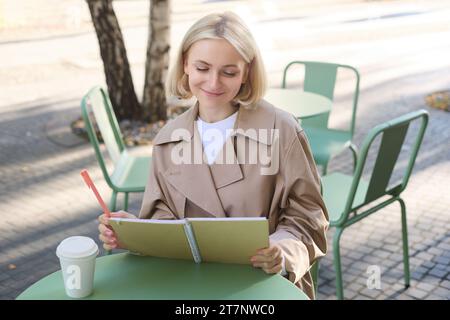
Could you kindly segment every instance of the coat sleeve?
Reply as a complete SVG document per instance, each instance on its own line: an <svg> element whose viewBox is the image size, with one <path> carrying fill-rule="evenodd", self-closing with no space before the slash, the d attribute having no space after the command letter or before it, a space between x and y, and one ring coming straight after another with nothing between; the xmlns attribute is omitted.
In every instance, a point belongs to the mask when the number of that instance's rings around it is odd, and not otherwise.
<svg viewBox="0 0 450 320"><path fill-rule="evenodd" d="M147 184L145 190L142 204L139 216L142 219L164 219L169 220L177 218L170 208L170 207L166 198L165 185L164 179L161 178L160 167L161 161L158 150L158 146L154 146L151 166Z"/></svg>
<svg viewBox="0 0 450 320"><path fill-rule="evenodd" d="M284 163L280 167L280 177L283 187L280 204L280 214L275 232L270 235L270 242L279 245L283 252L285 260L285 266L290 281L297 283L308 271L314 260L325 255L327 248L326 232L329 225L329 217L321 195L319 175L304 131L299 131L289 146Z"/></svg>

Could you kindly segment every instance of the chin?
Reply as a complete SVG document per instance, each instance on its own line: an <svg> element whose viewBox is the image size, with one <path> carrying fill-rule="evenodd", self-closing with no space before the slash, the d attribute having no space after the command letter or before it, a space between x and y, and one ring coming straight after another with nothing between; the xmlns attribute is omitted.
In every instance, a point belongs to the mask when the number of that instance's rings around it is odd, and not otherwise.
<svg viewBox="0 0 450 320"><path fill-rule="evenodd" d="M214 108L222 104L220 103L222 102L207 100L201 99L203 100L199 100L199 104L203 107L206 108Z"/></svg>
<svg viewBox="0 0 450 320"><path fill-rule="evenodd" d="M222 97L202 97L199 101L204 107L213 106L222 105L227 103L231 100L225 99Z"/></svg>

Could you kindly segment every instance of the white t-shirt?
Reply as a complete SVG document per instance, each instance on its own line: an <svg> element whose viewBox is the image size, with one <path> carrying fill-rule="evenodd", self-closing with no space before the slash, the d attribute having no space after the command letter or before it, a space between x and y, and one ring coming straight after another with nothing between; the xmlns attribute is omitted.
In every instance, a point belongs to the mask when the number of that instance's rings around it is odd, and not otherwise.
<svg viewBox="0 0 450 320"><path fill-rule="evenodd" d="M220 152L223 146L230 135L234 126L238 113L237 111L225 119L213 123L209 123L204 121L199 117L196 121L198 130L200 135L203 147L204 152L207 157L208 163L210 166L214 162L217 156Z"/></svg>
<svg viewBox="0 0 450 320"><path fill-rule="evenodd" d="M211 165L215 160L217 156L220 152L224 144L230 135L234 126L235 122L237 118L238 113L237 111L225 119L213 123L209 123L204 121L199 117L196 121L198 130L200 135L204 151L207 157L208 164ZM284 256L283 255L282 266L282 270L281 275L286 275Z"/></svg>

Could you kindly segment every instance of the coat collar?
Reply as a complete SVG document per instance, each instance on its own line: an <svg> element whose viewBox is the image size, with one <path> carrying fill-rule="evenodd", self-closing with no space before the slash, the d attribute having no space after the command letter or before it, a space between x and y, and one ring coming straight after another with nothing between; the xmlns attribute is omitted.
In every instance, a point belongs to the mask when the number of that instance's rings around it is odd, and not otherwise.
<svg viewBox="0 0 450 320"><path fill-rule="evenodd" d="M275 110L273 106L265 100L261 100L255 109L251 109L243 107L239 107L238 114L234 129L236 131L231 135L242 135L256 141L271 146L273 138L273 131L275 124ZM194 125L198 115L198 101L197 103L175 119L168 122L166 126L162 129L153 141L153 145L158 145L173 142L178 142L183 140L187 142L193 140L195 128ZM174 134L174 130L180 128L185 129L188 134L182 136Z"/></svg>

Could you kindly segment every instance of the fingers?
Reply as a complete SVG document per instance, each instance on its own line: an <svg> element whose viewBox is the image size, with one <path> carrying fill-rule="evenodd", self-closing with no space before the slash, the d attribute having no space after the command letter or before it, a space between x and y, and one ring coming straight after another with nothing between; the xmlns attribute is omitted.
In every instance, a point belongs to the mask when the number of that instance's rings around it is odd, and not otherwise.
<svg viewBox="0 0 450 320"><path fill-rule="evenodd" d="M282 267L281 262L279 265L275 265L273 268L267 269L263 268L264 271L269 274L281 273L282 269Z"/></svg>
<svg viewBox="0 0 450 320"><path fill-rule="evenodd" d="M257 254L251 258L252 265L255 267L261 268L267 273L278 273L282 271L282 254L281 249L277 246L271 246L271 247L258 250Z"/></svg>
<svg viewBox="0 0 450 320"><path fill-rule="evenodd" d="M127 218L137 218L136 216L125 211L121 210L117 212L112 212L111 215L112 217Z"/></svg>
<svg viewBox="0 0 450 320"><path fill-rule="evenodd" d="M109 225L109 218L104 214L103 214L98 217L98 221L100 224Z"/></svg>
<svg viewBox="0 0 450 320"><path fill-rule="evenodd" d="M112 239L104 236L105 235L100 234L99 237L100 240L104 243L103 246L106 250L110 250L116 248L117 246L117 242L115 238Z"/></svg>
<svg viewBox="0 0 450 320"><path fill-rule="evenodd" d="M265 261L255 261L252 263L254 267L262 268L265 272L270 273L276 273L280 271L281 271L282 265L282 258L281 256L274 259L275 260Z"/></svg>
<svg viewBox="0 0 450 320"><path fill-rule="evenodd" d="M258 251L256 255L252 257L255 261L262 262L268 262L274 260L282 254L281 249L277 246L273 246L271 247L259 250Z"/></svg>
<svg viewBox="0 0 450 320"><path fill-rule="evenodd" d="M99 238L103 243L103 248L108 251L113 249L117 247L117 240L114 233L109 224L109 218L104 214L98 217L99 223L98 228L99 234Z"/></svg>
<svg viewBox="0 0 450 320"><path fill-rule="evenodd" d="M104 243L103 246L104 249L109 251L110 250L118 248L124 248L119 242L109 222L109 218L104 213L98 217L99 224L98 228L99 232L99 239ZM110 217L131 218L137 218L137 217L125 211L119 211L117 212L112 212Z"/></svg>
<svg viewBox="0 0 450 320"><path fill-rule="evenodd" d="M125 211L120 211L116 212L112 212L111 214L111 217L122 218L137 218L136 216ZM106 214L101 214L98 219L99 223L107 225L109 225L109 217L106 216Z"/></svg>
<svg viewBox="0 0 450 320"><path fill-rule="evenodd" d="M282 269L282 259L281 257L269 262L261 262L253 263L254 268L255 267L260 268L265 272L269 274L281 273Z"/></svg>
<svg viewBox="0 0 450 320"><path fill-rule="evenodd" d="M103 224L99 224L98 229L99 233L102 234L107 237L115 236L115 234L111 227L106 226Z"/></svg>
<svg viewBox="0 0 450 320"><path fill-rule="evenodd" d="M278 246L271 246L267 248L265 248L258 250L257 254L261 255L270 256L274 257L281 251Z"/></svg>

